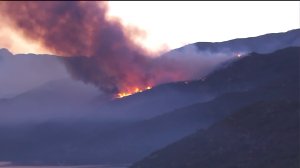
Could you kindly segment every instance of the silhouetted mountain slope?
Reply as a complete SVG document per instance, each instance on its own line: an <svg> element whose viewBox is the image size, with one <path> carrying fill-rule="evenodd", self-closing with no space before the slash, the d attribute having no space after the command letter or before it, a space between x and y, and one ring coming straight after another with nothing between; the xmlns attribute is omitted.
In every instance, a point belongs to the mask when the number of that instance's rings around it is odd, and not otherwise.
<svg viewBox="0 0 300 168"><path fill-rule="evenodd" d="M160 93L158 89L169 88L175 88L181 92L187 92L201 94L202 90L205 93L214 93L217 97L209 101L196 103L193 105L178 109L153 118L132 123L127 123L128 120L115 120L115 123L111 122L105 123L100 122L98 117L92 116L75 121L65 121L62 123L51 121L47 123L34 125L24 125L8 128L1 126L0 148L5 150L0 150L0 158L16 162L29 162L38 161L42 163L56 163L61 162L75 164L108 163L126 163L138 160L152 152L160 148L200 129L204 129L221 120L238 109L258 101L297 101L299 97L299 47L292 47L269 54L254 54L240 58L228 65L215 71L204 80L185 82L181 82L159 86L155 89L129 97L134 100L155 92ZM152 102L153 110L155 110L156 104ZM139 111L144 112L142 107ZM120 100L126 102L126 100Z"/></svg>
<svg viewBox="0 0 300 168"><path fill-rule="evenodd" d="M270 82L274 82L280 80L285 80L291 78L284 75L287 74L297 78L298 73L296 69L299 67L299 58L300 52L298 47L290 47L289 50L282 49L271 54L263 54L251 53L243 57L235 59L216 70L206 77L200 80L194 81L180 82L161 85L142 93L136 94L109 104L111 106L103 107L103 112L112 106L114 112L109 114L118 114L117 117L122 118L150 118L163 113L182 107L196 103L210 100L218 95L229 92L237 92L249 90L261 86L265 85Z"/></svg>
<svg viewBox="0 0 300 168"><path fill-rule="evenodd" d="M206 77L205 82L207 89L211 89L213 93L214 92L242 91L257 87L258 86L262 86L274 80L283 80L288 79L291 77L296 77L300 74L297 70L299 66L300 47L291 47L290 48L279 50L275 52L268 54L262 54L252 53L247 56L234 60L232 63L228 64L224 67L217 70L213 73ZM190 85L199 85L203 81L195 81L190 83Z"/></svg>
<svg viewBox="0 0 300 168"><path fill-rule="evenodd" d="M195 133L163 149L153 153L141 161L133 165L132 168L196 168L202 167L211 168L259 168L263 167L282 168L282 167L297 168L300 166L299 157L300 159L299 142L299 102L291 101L276 101L274 102L259 102L243 108L229 116L220 122L215 124L206 130Z"/></svg>
<svg viewBox="0 0 300 168"><path fill-rule="evenodd" d="M225 92L211 101L198 103L158 116L146 121L154 121L174 126L182 122L195 120L196 122L202 119L207 123L211 120L206 117L218 117L222 118L222 114L227 115L226 111L230 112L234 109L238 108L254 101L263 100L272 100L289 99L298 100L299 93L294 91L299 89L299 70L298 72L299 64L299 48L290 48L266 55L258 55L254 54L239 60L230 65L230 66L220 70L208 76L206 81L199 81L191 82L185 86L187 87L196 88L197 85L208 85L204 88L212 90L219 90L223 92L225 90L229 90L232 92ZM262 79L255 82L255 76ZM247 87L242 88L243 85L247 85ZM258 65L254 69L253 65ZM199 122L204 125L207 125L202 122ZM258 61L260 65L256 64ZM233 89L227 89L231 87Z"/></svg>
<svg viewBox="0 0 300 168"><path fill-rule="evenodd" d="M132 159L144 156L148 153L177 140L199 129L204 129L224 118L240 108L251 104L257 101L284 101L289 100L298 101L300 96L299 91L299 74L298 67L299 55L281 55L282 59L282 65L287 65L287 67L280 68L281 74L278 76L270 71L264 75L267 80L253 88L243 91L225 93L208 102L197 103L193 105L176 110L154 118L137 123L119 130L110 138L110 144L118 144L118 146L112 145L110 152L115 151L120 155L124 154L124 156L129 157L126 153L131 153L131 157ZM260 57L256 57L256 59L261 60L265 56L269 58L264 61L273 62L272 57L268 57L267 55L263 55ZM257 71L253 69L252 73L259 73L263 68L258 68ZM234 70L234 66L240 66L236 61L236 65L231 65ZM231 73L234 80L236 73ZM227 67L224 71L224 75L227 74ZM269 65L264 68L267 72ZM237 79L237 83L242 82ZM133 153L131 149L136 149ZM279 68L274 65L273 68ZM222 73L221 69L218 73ZM245 74L249 71L245 70ZM122 151L118 150L122 147ZM242 74L239 70L239 75ZM272 74L275 77L271 77ZM290 48L289 50L294 50Z"/></svg>
<svg viewBox="0 0 300 168"><path fill-rule="evenodd" d="M257 101L291 100L296 101L299 99L299 59L300 57L299 48L289 48L269 54L264 55L253 53L246 57L240 59L226 67L217 71L209 76L205 81L197 81L186 84L184 82L175 84L178 88L182 89L187 88L196 90L200 86L208 90L225 93L210 101L199 103L173 111L157 117L134 124L132 126L121 129L119 133L115 133L110 143L120 144L110 151L116 150L119 155L131 152L132 159L135 153L136 158L140 157L158 148L183 137L199 129L205 128L229 115L234 111L242 107ZM117 150L122 147L122 152ZM132 149L138 149L133 153Z"/></svg>

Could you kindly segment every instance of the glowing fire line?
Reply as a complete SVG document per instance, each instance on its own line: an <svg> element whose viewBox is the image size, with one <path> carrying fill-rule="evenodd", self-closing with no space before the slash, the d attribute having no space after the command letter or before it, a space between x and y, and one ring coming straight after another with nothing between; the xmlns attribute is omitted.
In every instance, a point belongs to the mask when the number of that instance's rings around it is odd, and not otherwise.
<svg viewBox="0 0 300 168"><path fill-rule="evenodd" d="M144 92L143 91L151 89L153 87L148 86L144 89L141 89L137 87L134 88L129 90L130 91L122 92L121 92L116 95L116 98L121 98L135 94L140 92Z"/></svg>

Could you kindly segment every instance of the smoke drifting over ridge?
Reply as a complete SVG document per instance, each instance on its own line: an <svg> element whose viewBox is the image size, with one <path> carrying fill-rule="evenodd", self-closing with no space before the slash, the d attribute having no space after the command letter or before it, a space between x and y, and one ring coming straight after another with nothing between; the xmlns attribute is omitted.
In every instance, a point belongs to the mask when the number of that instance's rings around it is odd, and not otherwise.
<svg viewBox="0 0 300 168"><path fill-rule="evenodd" d="M23 34L25 38L36 41L46 48L59 55L64 56L63 59L73 77L88 83L92 83L99 87L100 89L109 93L128 92L135 88L144 88L166 82L170 82L184 80L189 80L198 75L194 73L202 69L198 64L192 62L195 60L185 61L181 62L170 57L152 57L150 53L141 46L134 42L134 38L138 37L141 33L138 29L125 27L117 20L112 20L108 19L106 14L108 9L106 2L85 2L71 1L63 2L59 1L53 2L44 2L0 2L0 13L12 28ZM196 68L188 70L191 66Z"/></svg>

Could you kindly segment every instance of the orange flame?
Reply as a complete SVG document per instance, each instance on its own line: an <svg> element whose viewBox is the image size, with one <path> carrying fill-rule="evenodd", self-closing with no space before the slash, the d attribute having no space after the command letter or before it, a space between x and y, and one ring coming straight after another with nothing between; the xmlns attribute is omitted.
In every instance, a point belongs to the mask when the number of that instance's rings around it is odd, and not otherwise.
<svg viewBox="0 0 300 168"><path fill-rule="evenodd" d="M147 86L147 87L143 89L141 88L136 87L128 89L127 91L121 92L116 95L116 98L121 98L132 95L137 93L142 92L146 90L148 90L152 88L151 86Z"/></svg>

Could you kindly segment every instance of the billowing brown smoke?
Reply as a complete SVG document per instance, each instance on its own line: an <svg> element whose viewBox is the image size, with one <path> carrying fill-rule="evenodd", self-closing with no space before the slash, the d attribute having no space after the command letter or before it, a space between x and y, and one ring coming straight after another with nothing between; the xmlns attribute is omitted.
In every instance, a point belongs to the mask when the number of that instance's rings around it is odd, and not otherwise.
<svg viewBox="0 0 300 168"><path fill-rule="evenodd" d="M137 45L127 36L126 31L118 21L108 21L106 17L107 8L106 3L86 2L80 2L76 1L70 2L58 2L1 2L1 13L10 19L12 26L23 33L26 37L38 41L47 48L59 55L66 56L86 56L72 58L65 61L69 69L76 78L95 84L103 90L110 92L116 92L126 89L126 87L136 85L141 87L149 85L144 69L147 64L150 60L145 51Z"/></svg>
<svg viewBox="0 0 300 168"><path fill-rule="evenodd" d="M136 44L132 39L139 35L139 30L125 28L118 20L111 20L107 19L107 4L104 2L87 2L71 1L63 2L59 1L53 2L27 2L0 2L0 13L9 23L12 28L22 33L25 38L39 42L41 45L59 55L64 56L64 60L72 75L76 78L94 84L103 90L110 93L114 93L130 91L133 88L144 88L164 82L170 82L190 78L185 71L181 71L184 67L179 68L172 63L172 61L162 63L156 58L150 57L146 50L142 47Z"/></svg>

